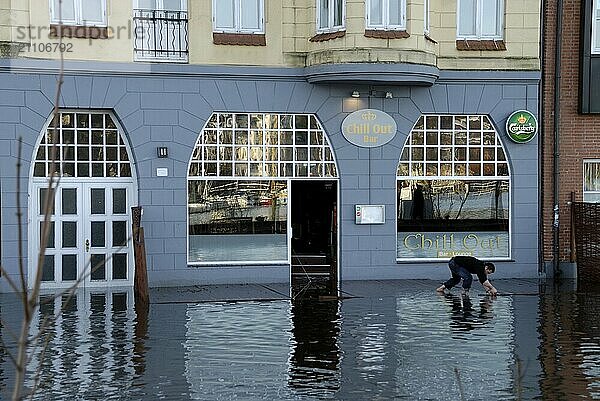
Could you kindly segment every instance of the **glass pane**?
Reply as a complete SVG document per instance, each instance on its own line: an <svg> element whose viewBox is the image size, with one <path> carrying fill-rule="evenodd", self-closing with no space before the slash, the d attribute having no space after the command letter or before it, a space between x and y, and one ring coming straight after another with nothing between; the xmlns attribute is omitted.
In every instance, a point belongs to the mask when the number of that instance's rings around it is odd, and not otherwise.
<svg viewBox="0 0 600 401"><path fill-rule="evenodd" d="M127 279L127 253L115 253L112 257L112 279Z"/></svg>
<svg viewBox="0 0 600 401"><path fill-rule="evenodd" d="M592 162L584 162L584 191L600 191L600 163Z"/></svg>
<svg viewBox="0 0 600 401"><path fill-rule="evenodd" d="M215 12L215 24L217 29L234 29L234 0L219 0L213 2L214 6L216 7Z"/></svg>
<svg viewBox="0 0 600 401"><path fill-rule="evenodd" d="M594 49L596 51L600 50L600 19L596 19L593 23L594 30L595 34Z"/></svg>
<svg viewBox="0 0 600 401"><path fill-rule="evenodd" d="M44 281L54 281L55 279L55 262L54 255L45 255L44 258L44 263L42 269L42 276L41 280Z"/></svg>
<svg viewBox="0 0 600 401"><path fill-rule="evenodd" d="M62 255L62 281L73 281L77 279L77 255Z"/></svg>
<svg viewBox="0 0 600 401"><path fill-rule="evenodd" d="M240 0L240 4L241 24L241 29L248 30L260 30L260 0Z"/></svg>
<svg viewBox="0 0 600 401"><path fill-rule="evenodd" d="M158 0L138 0L138 2L137 4L139 9L145 9L154 10L158 8L157 5Z"/></svg>
<svg viewBox="0 0 600 401"><path fill-rule="evenodd" d="M334 26L338 27L343 25L343 20L342 22L343 14L343 8L344 0L333 0L334 4Z"/></svg>
<svg viewBox="0 0 600 401"><path fill-rule="evenodd" d="M49 220L48 225L49 223L48 231L48 235L46 243L46 247L49 248L54 248L55 246L55 222ZM45 224L42 220L40 223L40 247L41 245L41 238L43 234L44 230L44 224Z"/></svg>
<svg viewBox="0 0 600 401"><path fill-rule="evenodd" d="M276 181L260 180L244 181L228 180L218 181L214 180L208 181L188 181L189 243L189 256L191 261L203 262L220 261L275 261L287 259L287 181Z"/></svg>
<svg viewBox="0 0 600 401"><path fill-rule="evenodd" d="M448 252L465 252L477 257L508 257L509 205L509 181L475 180L464 181L451 179L443 180L431 180L399 180L397 185L398 213L398 231L397 256L409 258L448 258ZM432 239L434 246L422 246L421 238Z"/></svg>
<svg viewBox="0 0 600 401"><path fill-rule="evenodd" d="M105 214L105 188L92 188L91 191L91 214Z"/></svg>
<svg viewBox="0 0 600 401"><path fill-rule="evenodd" d="M481 13L481 30L483 36L499 36L500 33L498 28L499 26L499 4L500 0L481 0L481 4L482 8Z"/></svg>
<svg viewBox="0 0 600 401"><path fill-rule="evenodd" d="M333 1L331 0L319 0L319 27L317 28L321 29L329 27L329 1Z"/></svg>
<svg viewBox="0 0 600 401"><path fill-rule="evenodd" d="M383 0L370 0L369 10L369 14L370 24L373 26L381 26L383 23L383 9L382 4Z"/></svg>
<svg viewBox="0 0 600 401"><path fill-rule="evenodd" d="M115 312L123 312L127 311L127 293L113 293L112 296L112 311ZM113 277L114 279L114 274Z"/></svg>
<svg viewBox="0 0 600 401"><path fill-rule="evenodd" d="M45 177L46 175L46 167L45 163L35 163L34 168L34 176L37 177Z"/></svg>
<svg viewBox="0 0 600 401"><path fill-rule="evenodd" d="M53 0L53 21L75 22L75 0Z"/></svg>
<svg viewBox="0 0 600 401"><path fill-rule="evenodd" d="M91 276L91 280L106 280L105 254L92 254L91 257L90 262Z"/></svg>
<svg viewBox="0 0 600 401"><path fill-rule="evenodd" d="M477 10L476 5L477 0L459 0L459 36L476 36L476 14Z"/></svg>
<svg viewBox="0 0 600 401"><path fill-rule="evenodd" d="M105 222L93 221L91 224L91 247L105 247Z"/></svg>
<svg viewBox="0 0 600 401"><path fill-rule="evenodd" d="M402 0L389 0L389 24L395 26L403 26L403 20L402 16L403 12L402 7Z"/></svg>
<svg viewBox="0 0 600 401"><path fill-rule="evenodd" d="M62 248L73 248L77 247L77 222L72 222L62 221Z"/></svg>
<svg viewBox="0 0 600 401"><path fill-rule="evenodd" d="M89 177L89 163L77 163L77 176L80 177Z"/></svg>
<svg viewBox="0 0 600 401"><path fill-rule="evenodd" d="M126 189L122 188L114 188L113 191L113 214L126 214Z"/></svg>
<svg viewBox="0 0 600 401"><path fill-rule="evenodd" d="M62 188L62 215L70 215L77 214L77 188Z"/></svg>
<svg viewBox="0 0 600 401"><path fill-rule="evenodd" d="M47 195L49 192L53 195L53 190L49 190L46 188L40 188L39 195L39 201L40 199L39 208L39 214L44 216L45 212L45 211ZM54 203L53 201L50 210L50 215L54 215Z"/></svg>
<svg viewBox="0 0 600 401"><path fill-rule="evenodd" d="M105 0L85 0L80 3L82 8L81 12L84 25L89 25L103 23L104 21L104 15L103 4Z"/></svg>
<svg viewBox="0 0 600 401"><path fill-rule="evenodd" d="M112 223L113 241L113 247L125 246L127 243L127 221L115 221Z"/></svg>

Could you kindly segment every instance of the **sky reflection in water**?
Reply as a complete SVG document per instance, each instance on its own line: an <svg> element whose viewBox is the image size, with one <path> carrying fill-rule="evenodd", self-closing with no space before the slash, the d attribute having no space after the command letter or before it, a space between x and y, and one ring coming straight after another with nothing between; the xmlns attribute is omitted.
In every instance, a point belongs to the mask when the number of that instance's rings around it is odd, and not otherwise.
<svg viewBox="0 0 600 401"><path fill-rule="evenodd" d="M431 400L460 399L460 383L465 399L523 400L534 399L600 399L600 293L540 285L534 281L498 282L498 286L521 294L491 299L476 292L466 299L457 294L440 296L433 292L436 282L396 282L347 285L344 290L359 297L339 301L290 300L231 302L179 302L192 299L200 292L175 290L150 306L148 314L137 314L132 304L133 295L130 291L97 293L81 292L67 304L64 315L49 327L50 345L41 366L42 379L36 400L106 399L123 400L223 400L236 399L303 400L326 399L351 400ZM4 348L0 352L0 399L10 399L14 370ZM15 330L19 313L14 296L2 293L0 307L3 323ZM60 300L43 305L36 317L34 327L39 327L44 316L57 312ZM14 351L14 344L4 327L2 337L9 350ZM33 355L32 366L39 364L39 356ZM30 376L27 385L34 385Z"/></svg>

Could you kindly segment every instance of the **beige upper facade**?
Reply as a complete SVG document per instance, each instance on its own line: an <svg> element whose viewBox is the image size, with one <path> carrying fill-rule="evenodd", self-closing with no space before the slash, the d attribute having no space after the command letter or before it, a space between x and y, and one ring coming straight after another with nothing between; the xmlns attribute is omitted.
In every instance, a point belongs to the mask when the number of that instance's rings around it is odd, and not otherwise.
<svg viewBox="0 0 600 401"><path fill-rule="evenodd" d="M70 31L62 37L65 60L77 60L148 63L153 62L174 62L201 65L247 65L271 67L300 67L344 63L407 63L431 66L444 70L540 70L540 14L541 0L499 0L499 37L490 38L463 38L459 36L457 11L462 0L395 0L405 9L403 25L387 29L372 29L367 26L370 1L385 3L389 0L327 0L333 5L339 1L343 9L342 24L329 29L318 29L318 12L323 0L259 0L262 27L256 32L224 32L216 28L213 7L216 0L182 0L179 13L138 13L143 4L173 4L172 0L94 0L95 4L103 4L104 21L94 24L73 22L66 24ZM18 57L48 59L59 58L59 40L50 27L59 25L52 18L53 0L0 0L0 38L5 56L8 48L18 50ZM170 39L152 40L160 30L171 33ZM425 33L425 8L429 1L429 31ZM139 52L141 42L150 47L150 52ZM87 0L68 0L69 5ZM174 55L165 50L176 50Z"/></svg>

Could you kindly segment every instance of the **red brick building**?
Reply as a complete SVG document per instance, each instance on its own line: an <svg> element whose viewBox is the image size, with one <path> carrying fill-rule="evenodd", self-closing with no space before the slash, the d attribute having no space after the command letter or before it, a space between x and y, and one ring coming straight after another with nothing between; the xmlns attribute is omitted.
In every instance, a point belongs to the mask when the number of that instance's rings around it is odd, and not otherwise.
<svg viewBox="0 0 600 401"><path fill-rule="evenodd" d="M542 214L541 223L541 245L543 267L549 276L559 274L563 277L573 277L576 270L575 240L571 215L571 201L600 202L600 32L596 32L600 27L600 0L560 0L544 2L543 17L543 65L541 139L540 150L542 154L541 165L542 178L541 189Z"/></svg>

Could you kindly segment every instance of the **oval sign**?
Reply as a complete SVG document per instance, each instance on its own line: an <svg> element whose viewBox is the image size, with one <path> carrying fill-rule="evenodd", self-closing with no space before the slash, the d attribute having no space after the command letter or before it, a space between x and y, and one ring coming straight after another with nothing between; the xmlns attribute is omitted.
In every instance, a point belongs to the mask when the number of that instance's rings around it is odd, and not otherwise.
<svg viewBox="0 0 600 401"><path fill-rule="evenodd" d="M357 146L364 147L375 147L384 145L393 139L396 134L397 129L397 125L394 119L388 114L382 111L374 109L361 109L350 114L342 121L342 133L349 142Z"/></svg>
<svg viewBox="0 0 600 401"><path fill-rule="evenodd" d="M510 139L517 143L525 143L531 141L536 135L538 128L538 123L536 117L528 111L524 110L519 110L512 113L508 118L506 122L506 131Z"/></svg>

